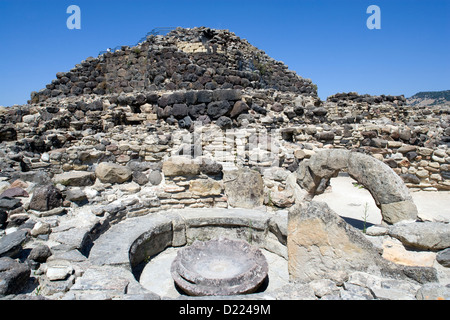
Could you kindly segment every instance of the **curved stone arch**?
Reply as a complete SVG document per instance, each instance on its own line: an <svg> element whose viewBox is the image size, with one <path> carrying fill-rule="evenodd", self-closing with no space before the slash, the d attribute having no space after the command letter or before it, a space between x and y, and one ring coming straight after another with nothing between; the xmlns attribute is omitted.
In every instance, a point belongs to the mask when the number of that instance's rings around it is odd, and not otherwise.
<svg viewBox="0 0 450 320"><path fill-rule="evenodd" d="M319 193L319 186L338 174L342 170L346 169L349 175L359 183L368 189L381 211L383 221L390 224L393 224L403 220L415 220L417 217L417 209L413 201L408 189L401 178L388 166L381 161L371 156L362 153L341 149L331 149L329 150L323 150L313 155L310 159L302 161L297 171L297 183L313 197L315 195Z"/></svg>

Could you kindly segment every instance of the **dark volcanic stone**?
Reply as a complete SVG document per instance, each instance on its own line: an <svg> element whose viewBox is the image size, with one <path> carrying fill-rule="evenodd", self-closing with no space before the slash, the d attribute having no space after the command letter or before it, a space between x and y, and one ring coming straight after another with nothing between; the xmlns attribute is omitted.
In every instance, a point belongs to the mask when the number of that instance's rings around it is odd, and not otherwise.
<svg viewBox="0 0 450 320"><path fill-rule="evenodd" d="M37 188L34 192L32 198L30 202L30 209L40 211L46 211L62 206L62 195L61 191L52 185L47 185L42 187Z"/></svg>
<svg viewBox="0 0 450 320"><path fill-rule="evenodd" d="M178 121L178 122L180 128L189 129L191 127L192 123L192 119L188 116L187 116L182 119Z"/></svg>
<svg viewBox="0 0 450 320"><path fill-rule="evenodd" d="M0 257L0 296L19 293L23 290L27 283L31 273L31 270L26 264L18 262L8 257Z"/></svg>
<svg viewBox="0 0 450 320"><path fill-rule="evenodd" d="M14 198L10 197L4 197L0 198L0 209L7 210L12 210L21 206L21 200L19 199Z"/></svg>
<svg viewBox="0 0 450 320"><path fill-rule="evenodd" d="M28 238L28 231L24 229L21 229L6 235L0 238L0 258L5 256L15 258L19 254L22 249L22 245Z"/></svg>
<svg viewBox="0 0 450 320"><path fill-rule="evenodd" d="M5 227L8 216L7 212L1 209L0 210L0 228L4 228Z"/></svg>
<svg viewBox="0 0 450 320"><path fill-rule="evenodd" d="M241 99L242 95L241 96L241 91L237 89L219 89L213 91L213 96L214 100L227 100L236 101Z"/></svg>
<svg viewBox="0 0 450 320"><path fill-rule="evenodd" d="M46 262L47 258L51 256L52 254L50 249L47 245L43 244L40 244L32 249L29 254L28 259L41 263L42 263Z"/></svg>
<svg viewBox="0 0 450 320"><path fill-rule="evenodd" d="M320 107L316 108L312 110L314 114L314 115L319 116L325 116L327 114L327 110L323 107Z"/></svg>
<svg viewBox="0 0 450 320"><path fill-rule="evenodd" d="M284 108L282 104L277 102L273 104L271 108L271 110L276 111L274 112L279 112L283 111Z"/></svg>
<svg viewBox="0 0 450 320"><path fill-rule="evenodd" d="M231 109L229 102L225 100L220 100L222 101L217 101L209 103L207 109L207 115L213 119L217 119L222 116L226 115Z"/></svg>
<svg viewBox="0 0 450 320"><path fill-rule="evenodd" d="M4 127L4 125L3 124L1 129L0 127L0 142L5 141L13 141L17 139L17 131L12 127Z"/></svg>
<svg viewBox="0 0 450 320"><path fill-rule="evenodd" d="M232 120L229 118L225 116L221 116L216 122L217 125L222 129L228 129L232 128Z"/></svg>
<svg viewBox="0 0 450 320"><path fill-rule="evenodd" d="M5 190L0 196L0 198L7 197L11 198L18 197L27 197L29 196L27 192L23 189L19 187L15 187Z"/></svg>
<svg viewBox="0 0 450 320"><path fill-rule="evenodd" d="M294 113L298 116L302 116L304 113L304 108L300 106L295 106L294 109Z"/></svg>
<svg viewBox="0 0 450 320"><path fill-rule="evenodd" d="M201 162L200 167L200 171L205 174L208 175L222 175L223 166L220 163L206 159L205 159Z"/></svg>
<svg viewBox="0 0 450 320"><path fill-rule="evenodd" d="M183 118L188 115L188 108L186 104L174 104L172 108L172 115L176 118L180 119Z"/></svg>
<svg viewBox="0 0 450 320"><path fill-rule="evenodd" d="M207 114L206 113L207 108L205 103L201 103L203 104L191 105L189 108L189 109L188 113L191 118L196 119L200 116L203 115Z"/></svg>
<svg viewBox="0 0 450 320"><path fill-rule="evenodd" d="M142 172L138 171L134 171L136 172L133 172L133 181L139 184L140 185L144 185L148 183L149 181L147 175Z"/></svg>
<svg viewBox="0 0 450 320"><path fill-rule="evenodd" d="M267 110L264 108L260 106L253 104L252 106L252 110L253 110L258 113L261 114L265 115L267 114Z"/></svg>
<svg viewBox="0 0 450 320"><path fill-rule="evenodd" d="M197 102L198 103L210 103L212 100L212 95L213 97L212 91L206 90L201 90L197 92L197 98L196 96Z"/></svg>

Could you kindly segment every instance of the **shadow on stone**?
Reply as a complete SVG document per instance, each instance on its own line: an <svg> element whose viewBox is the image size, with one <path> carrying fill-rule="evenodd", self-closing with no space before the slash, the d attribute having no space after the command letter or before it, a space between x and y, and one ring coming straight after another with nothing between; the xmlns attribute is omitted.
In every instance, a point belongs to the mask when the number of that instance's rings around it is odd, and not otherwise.
<svg viewBox="0 0 450 320"><path fill-rule="evenodd" d="M365 223L365 228L367 228L374 225L374 224L367 222L365 222L361 220L348 217L341 217L343 220L353 227L358 229L362 231L363 229L364 231L364 225Z"/></svg>

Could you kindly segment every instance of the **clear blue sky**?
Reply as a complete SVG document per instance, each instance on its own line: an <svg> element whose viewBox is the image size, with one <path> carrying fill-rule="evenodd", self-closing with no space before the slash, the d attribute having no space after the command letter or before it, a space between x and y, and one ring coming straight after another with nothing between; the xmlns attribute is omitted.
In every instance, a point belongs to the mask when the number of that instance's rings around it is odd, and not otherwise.
<svg viewBox="0 0 450 320"><path fill-rule="evenodd" d="M408 97L419 91L450 90L450 0L431 0L427 1L407 0L277 0L226 0L178 0L131 0L127 1L109 0L0 0L0 105L25 104L32 91L38 91L53 80L58 71L68 71L84 59L110 47L133 44L155 27L190 27L203 26L230 30L276 59L282 61L304 78L309 78L318 85L319 95L322 99L337 92L355 91L361 94L404 94ZM67 7L74 4L81 8L81 30L70 30L66 27ZM367 7L373 4L381 8L381 30L370 30L365 26L370 14L366 14Z"/></svg>

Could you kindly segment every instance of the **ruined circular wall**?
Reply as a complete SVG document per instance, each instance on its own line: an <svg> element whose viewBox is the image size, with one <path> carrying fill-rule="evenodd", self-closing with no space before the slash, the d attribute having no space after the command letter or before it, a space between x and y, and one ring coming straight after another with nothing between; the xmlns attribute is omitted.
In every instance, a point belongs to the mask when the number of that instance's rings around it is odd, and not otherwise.
<svg viewBox="0 0 450 320"><path fill-rule="evenodd" d="M195 240L207 240L222 237L245 240L251 244L276 254L284 259L288 258L286 245L287 241L287 215L283 216L256 210L244 209L185 209L169 211L133 218L127 219L113 226L97 239L90 252L89 261L95 266L103 268L113 267L122 269L135 278L137 284L139 276L139 269L152 257L170 247L179 247L191 244Z"/></svg>

